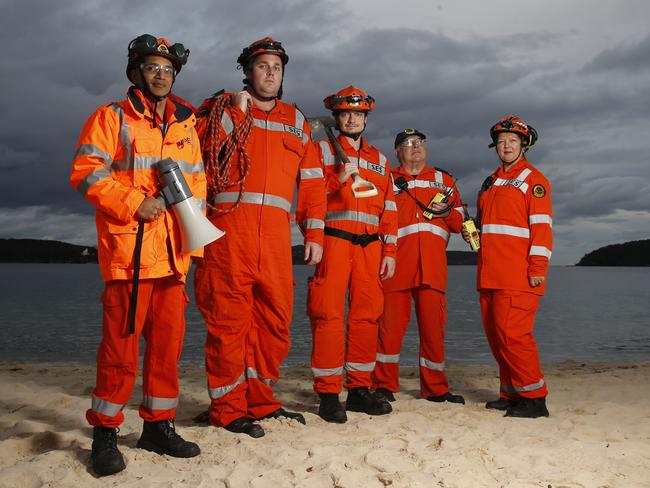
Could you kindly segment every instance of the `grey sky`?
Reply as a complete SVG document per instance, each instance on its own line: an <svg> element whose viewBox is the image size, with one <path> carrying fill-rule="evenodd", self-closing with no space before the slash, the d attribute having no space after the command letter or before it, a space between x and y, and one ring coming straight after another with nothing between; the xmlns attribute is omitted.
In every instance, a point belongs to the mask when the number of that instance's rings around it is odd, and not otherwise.
<svg viewBox="0 0 650 488"><path fill-rule="evenodd" d="M530 161L545 173L553 185L555 247L553 264L573 264L587 251L606 244L649 237L650 213L649 117L650 85L650 7L646 1L529 1L519 4L499 0L411 1L302 2L277 0L273 2L145 1L0 1L0 40L5 48L0 127L0 237L48 238L81 243L95 242L92 208L69 186L68 177L74 147L83 122L98 105L123 98L128 83L124 75L127 43L143 32L182 42L191 49L189 63L178 77L175 92L195 104L222 87L232 91L241 88L242 72L235 70L235 60L243 46L268 34L282 41L291 58L286 71L285 100L296 102L307 115L323 115L322 97L352 83L363 88L377 99L377 109L370 116L367 137L395 163L392 144L396 131L413 126L428 134L430 162L454 174L465 200L473 207L478 186L497 165L495 154L487 148L489 126L505 114L517 113L540 132L540 141L528 154ZM456 237L450 243L450 249L467 249Z"/></svg>

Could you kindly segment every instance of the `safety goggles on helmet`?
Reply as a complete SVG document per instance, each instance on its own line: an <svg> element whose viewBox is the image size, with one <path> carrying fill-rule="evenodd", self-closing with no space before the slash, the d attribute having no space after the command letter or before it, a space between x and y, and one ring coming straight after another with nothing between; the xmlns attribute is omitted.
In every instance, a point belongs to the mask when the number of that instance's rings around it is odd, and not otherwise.
<svg viewBox="0 0 650 488"><path fill-rule="evenodd" d="M523 120L516 116L512 115L503 118L490 128L490 135L493 142L488 146L491 148L496 146L496 141L499 133L507 132L514 133L520 136L522 140L522 144L528 149L534 145L538 138L538 133L533 127L525 123Z"/></svg>
<svg viewBox="0 0 650 488"><path fill-rule="evenodd" d="M169 59L173 64L176 72L180 72L182 66L185 65L190 54L190 50L185 48L183 44L179 43L171 44L163 38L157 38L149 34L143 34L134 39L129 43L128 50L128 57L130 63L149 55L158 55Z"/></svg>
<svg viewBox="0 0 650 488"><path fill-rule="evenodd" d="M288 63L289 58L280 41L277 41L270 37L267 37L254 42L249 46L244 48L242 52L237 59L237 63L245 68L251 59L261 54L273 54L279 56L281 59L284 66Z"/></svg>
<svg viewBox="0 0 650 488"><path fill-rule="evenodd" d="M333 111L347 110L364 111L369 112L375 107L375 101L373 97L369 95L364 91L354 86L350 86L340 90L334 94L327 96L323 101L326 109Z"/></svg>

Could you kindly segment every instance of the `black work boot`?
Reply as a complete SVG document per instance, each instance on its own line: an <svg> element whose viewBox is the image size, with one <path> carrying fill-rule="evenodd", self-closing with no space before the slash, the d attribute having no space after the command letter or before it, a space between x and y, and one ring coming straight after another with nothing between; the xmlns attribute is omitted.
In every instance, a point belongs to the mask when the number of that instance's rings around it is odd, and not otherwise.
<svg viewBox="0 0 650 488"><path fill-rule="evenodd" d="M393 392L389 390L386 388L377 388L374 392L375 396L380 396L387 400L387 401L392 402L396 401L396 399Z"/></svg>
<svg viewBox="0 0 650 488"><path fill-rule="evenodd" d="M509 417L530 418L547 417L549 416L549 412L546 406L545 398L537 398L531 399L527 398L523 398L515 404L507 409L505 416Z"/></svg>
<svg viewBox="0 0 650 488"><path fill-rule="evenodd" d="M345 411L339 400L338 394L334 393L318 393L321 400L318 412L318 415L327 422L336 423L345 423L347 420L347 416Z"/></svg>
<svg viewBox="0 0 650 488"><path fill-rule="evenodd" d="M350 411L361 412L371 415L384 415L392 412L392 407L389 402L389 401L382 397L377 396L371 393L368 387L357 387L349 390L346 402L346 410Z"/></svg>
<svg viewBox="0 0 650 488"><path fill-rule="evenodd" d="M447 392L443 394L438 396L428 396L426 399L429 401L440 403L445 402L461 404L465 404L465 400L462 395L454 394Z"/></svg>
<svg viewBox="0 0 650 488"><path fill-rule="evenodd" d="M237 419L224 426L224 428L230 432L235 433L240 433L248 435L254 438L259 438L264 436L265 432L263 428L257 423L253 419L245 417L241 417Z"/></svg>
<svg viewBox="0 0 650 488"><path fill-rule="evenodd" d="M99 476L105 476L117 473L125 469L125 465L123 457L117 447L117 429L98 426L93 428L93 439L91 455L92 465L93 471Z"/></svg>
<svg viewBox="0 0 650 488"><path fill-rule="evenodd" d="M189 458L194 457L200 454L200 449L198 445L192 442L186 441L175 431L174 420L162 420L164 421L152 422L144 421L142 434L137 443L137 447L160 454L166 454L173 457L184 458Z"/></svg>
<svg viewBox="0 0 650 488"><path fill-rule="evenodd" d="M487 409L493 409L497 410L506 411L509 407L513 406L517 403L516 401L507 399L501 396L498 400L495 400L486 402L485 407Z"/></svg>

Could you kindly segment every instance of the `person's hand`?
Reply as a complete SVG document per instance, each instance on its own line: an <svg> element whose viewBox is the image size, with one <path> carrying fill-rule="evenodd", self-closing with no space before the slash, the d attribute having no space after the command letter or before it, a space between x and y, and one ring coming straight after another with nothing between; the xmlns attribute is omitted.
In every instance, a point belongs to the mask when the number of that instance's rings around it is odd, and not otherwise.
<svg viewBox="0 0 650 488"><path fill-rule="evenodd" d="M155 220L161 216L165 211L165 205L159 200L150 196L146 196L144 200L141 204L136 211L136 215L139 219L148 220Z"/></svg>
<svg viewBox="0 0 650 488"><path fill-rule="evenodd" d="M461 231L461 235L464 241L468 243L470 242L470 235L464 227L463 227ZM477 229L476 232L480 234L480 230Z"/></svg>
<svg viewBox="0 0 650 488"><path fill-rule="evenodd" d="M440 214L434 213L434 218L446 218L450 214L451 210L451 206L447 203L431 203L428 207L435 212L444 212Z"/></svg>
<svg viewBox="0 0 650 488"><path fill-rule="evenodd" d="M542 285L545 280L545 276L529 276L528 279L529 279L529 283L531 287L536 287Z"/></svg>
<svg viewBox="0 0 650 488"><path fill-rule="evenodd" d="M385 256L382 260L380 268L380 276L382 280L386 280L392 278L395 272L396 263L395 258L389 256Z"/></svg>
<svg viewBox="0 0 650 488"><path fill-rule="evenodd" d="M323 249L321 245L317 243L308 240L305 244L304 260L307 265L314 265L319 263L322 259Z"/></svg>
<svg viewBox="0 0 650 488"><path fill-rule="evenodd" d="M238 107L242 112L246 113L249 103L252 104L252 98L249 92L245 90L243 90L235 94L232 104Z"/></svg>
<svg viewBox="0 0 650 488"><path fill-rule="evenodd" d="M344 184L353 174L358 172L358 166L354 163L350 162L345 164L343 170L338 175L339 180L341 184Z"/></svg>

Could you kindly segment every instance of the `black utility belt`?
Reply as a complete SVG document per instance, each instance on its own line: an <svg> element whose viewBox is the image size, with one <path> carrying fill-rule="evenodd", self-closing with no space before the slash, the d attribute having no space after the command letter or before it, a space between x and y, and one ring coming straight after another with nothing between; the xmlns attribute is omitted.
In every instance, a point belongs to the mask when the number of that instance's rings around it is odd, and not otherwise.
<svg viewBox="0 0 650 488"><path fill-rule="evenodd" d="M325 235L327 235L343 239L350 241L353 245L360 245L361 247L365 247L369 244L380 239L378 233L370 234L356 234L338 229L327 227L325 227L324 231Z"/></svg>

